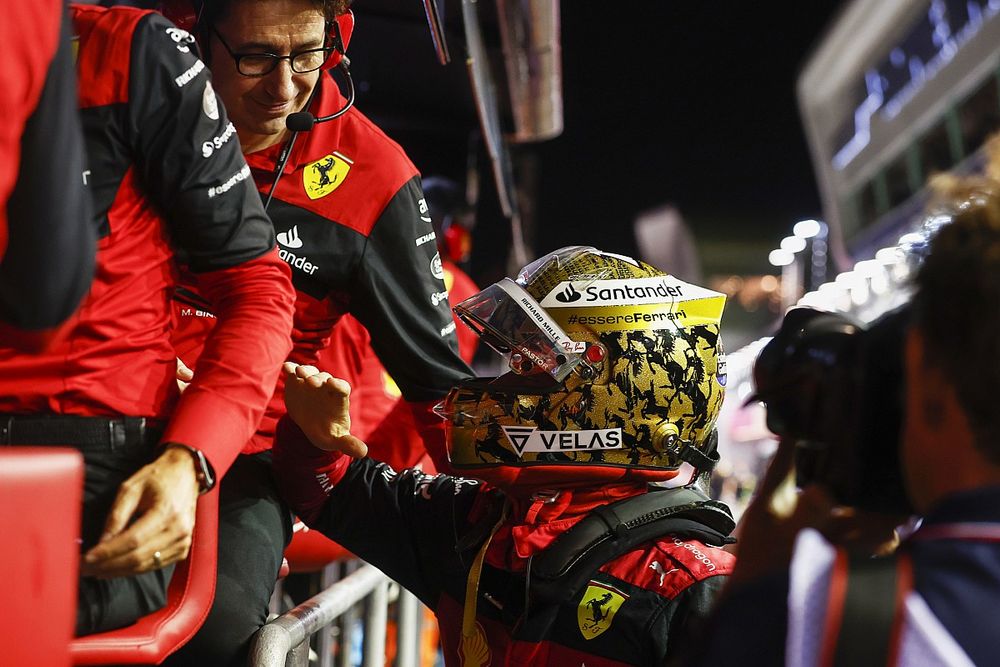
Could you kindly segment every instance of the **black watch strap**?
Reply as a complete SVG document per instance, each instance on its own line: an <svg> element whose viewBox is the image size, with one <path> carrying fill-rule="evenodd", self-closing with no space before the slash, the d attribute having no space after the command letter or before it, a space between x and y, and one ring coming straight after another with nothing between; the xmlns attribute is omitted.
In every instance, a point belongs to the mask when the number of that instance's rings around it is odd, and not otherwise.
<svg viewBox="0 0 1000 667"><path fill-rule="evenodd" d="M189 452L194 460L195 464L196 478L199 484L199 492L203 494L211 490L216 485L216 478L214 470L202 451L191 446L180 443L168 442L163 446L181 448Z"/></svg>

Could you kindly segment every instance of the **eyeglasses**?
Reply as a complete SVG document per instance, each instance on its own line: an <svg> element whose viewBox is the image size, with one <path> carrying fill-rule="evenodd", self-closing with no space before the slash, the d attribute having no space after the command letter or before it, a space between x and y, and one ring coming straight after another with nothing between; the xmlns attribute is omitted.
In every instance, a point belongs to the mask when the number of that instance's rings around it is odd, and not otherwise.
<svg viewBox="0 0 1000 667"><path fill-rule="evenodd" d="M241 75L249 77L262 77L272 72L281 60L288 60L292 71L300 74L307 73L320 69L327 60L333 49L327 46L302 51L283 56L269 53L235 53L213 25L212 31L218 38L236 64L237 70Z"/></svg>

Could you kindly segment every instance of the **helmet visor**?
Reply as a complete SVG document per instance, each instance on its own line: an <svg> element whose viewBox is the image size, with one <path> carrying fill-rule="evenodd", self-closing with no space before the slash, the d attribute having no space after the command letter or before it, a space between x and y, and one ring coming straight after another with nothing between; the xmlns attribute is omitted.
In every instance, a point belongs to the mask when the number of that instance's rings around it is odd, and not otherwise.
<svg viewBox="0 0 1000 667"><path fill-rule="evenodd" d="M505 278L453 307L463 322L479 335L482 341L499 353L508 357L508 364L513 371L520 374L545 372L561 383L580 363L585 363L580 355L570 350L578 347L526 290L509 278Z"/></svg>
<svg viewBox="0 0 1000 667"><path fill-rule="evenodd" d="M605 254L589 246L570 246L549 253L528 264L519 272L516 282L523 286L530 285L553 268L562 269L571 265L580 257ZM609 277L610 270L605 269L595 271L586 275L573 275L573 281L587 284L599 279Z"/></svg>

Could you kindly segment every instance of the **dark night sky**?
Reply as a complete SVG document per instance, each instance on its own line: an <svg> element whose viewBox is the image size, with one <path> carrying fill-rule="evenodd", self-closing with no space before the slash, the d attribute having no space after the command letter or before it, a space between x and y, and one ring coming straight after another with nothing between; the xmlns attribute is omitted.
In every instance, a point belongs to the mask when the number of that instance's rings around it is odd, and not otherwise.
<svg viewBox="0 0 1000 667"><path fill-rule="evenodd" d="M637 212L667 200L677 204L700 240L772 236L775 244L801 216L819 215L817 194L794 95L795 79L803 60L840 2L815 0L807 3L693 3L636 1L615 3L614 21L593 2L562 3L565 89L565 134L540 148L544 164L562 166L543 170L543 192L577 192L573 205L545 196L542 209L543 219L557 219L561 210L602 223L593 227L591 242L606 246L631 241L626 231ZM553 226L543 226L538 239L544 248L559 244Z"/></svg>
<svg viewBox="0 0 1000 667"><path fill-rule="evenodd" d="M838 0L813 0L807 3L765 2L682 3L651 0L622 0L616 3L564 0L561 5L565 121L564 134L556 139L518 150L536 155L540 176L535 250L543 251L571 243L590 243L608 250L634 251L630 224L638 212L668 200L678 205L696 235L703 255L720 241L752 241L772 245L752 251L765 271L767 253L799 218L819 215L819 201L795 100L795 78L812 46L841 4ZM358 28L351 50L360 92L358 104L405 146L422 172L463 176L467 131L475 127L464 68L458 4L448 3L449 34L455 62L447 67L436 66L418 2L402 11L400 1L357 0ZM486 210L480 234L484 242L476 256L494 255L503 231ZM709 268L747 271L748 266L728 268L707 255ZM493 2L480 2L482 12L492 11Z"/></svg>

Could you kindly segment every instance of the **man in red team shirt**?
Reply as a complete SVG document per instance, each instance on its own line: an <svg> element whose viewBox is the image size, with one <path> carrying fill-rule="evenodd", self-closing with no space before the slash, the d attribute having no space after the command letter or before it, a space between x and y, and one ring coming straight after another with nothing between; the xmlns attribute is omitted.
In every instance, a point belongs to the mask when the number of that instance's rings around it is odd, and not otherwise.
<svg viewBox="0 0 1000 667"><path fill-rule="evenodd" d="M192 40L156 12L77 6L71 11L78 44L79 103L87 155L85 175L94 206L92 224L100 239L95 280L64 337L42 354L30 355L9 347L0 348L0 441L15 445L67 445L79 448L85 459L82 561L77 632L82 634L124 626L162 606L173 563L186 557L190 545L197 498L225 473L261 417L281 363L289 351L293 304L287 268L275 249L274 231L249 180L249 170L234 140L207 156L200 147L233 132L225 111L217 101L205 66L192 51ZM182 397L177 394L175 355L170 340L170 298L181 264L198 274L218 317L218 325L206 342L198 374Z"/></svg>
<svg viewBox="0 0 1000 667"><path fill-rule="evenodd" d="M369 332L375 352L398 386L427 449L443 458L443 428L431 410L452 385L471 373L458 355L454 324L444 292L443 269L417 171L400 147L346 100L327 69L336 62L347 66L342 54L354 23L345 0L214 0L183 3L195 21L187 25L197 38L235 130L257 188L269 202L268 213L275 226L280 255L291 266L296 308L291 361L313 364L339 317L350 312ZM252 635L266 620L268 602L290 533L289 514L263 465L254 481L225 480L221 489L219 578L214 606L200 633L177 654L176 661L197 664L242 663ZM202 373L201 343L215 321L198 280L191 280L177 294L175 343L178 357L197 374ZM240 460L267 461L277 419L286 411L278 382L273 398L257 432L244 449ZM318 120L306 131L289 131L285 119L302 111L320 119L341 113L328 121ZM183 14L176 2L164 3L164 12Z"/></svg>

